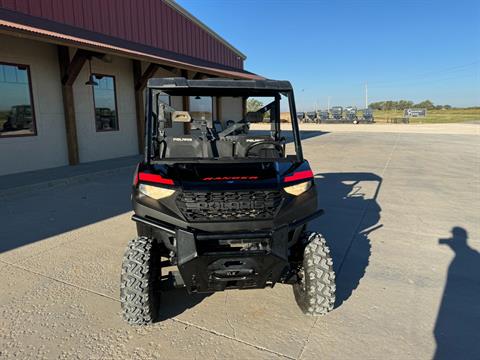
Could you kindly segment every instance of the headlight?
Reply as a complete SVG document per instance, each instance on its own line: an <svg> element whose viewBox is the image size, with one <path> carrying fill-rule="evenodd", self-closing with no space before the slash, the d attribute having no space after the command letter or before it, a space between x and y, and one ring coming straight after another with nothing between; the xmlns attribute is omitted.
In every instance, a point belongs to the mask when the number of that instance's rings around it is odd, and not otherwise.
<svg viewBox="0 0 480 360"><path fill-rule="evenodd" d="M140 184L139 187L139 191L146 196L158 200L172 195L175 191L176 190L153 186L144 184Z"/></svg>
<svg viewBox="0 0 480 360"><path fill-rule="evenodd" d="M296 196L298 196L310 189L312 184L312 181L309 181L301 183L295 185L284 187L284 191L285 191L290 194Z"/></svg>

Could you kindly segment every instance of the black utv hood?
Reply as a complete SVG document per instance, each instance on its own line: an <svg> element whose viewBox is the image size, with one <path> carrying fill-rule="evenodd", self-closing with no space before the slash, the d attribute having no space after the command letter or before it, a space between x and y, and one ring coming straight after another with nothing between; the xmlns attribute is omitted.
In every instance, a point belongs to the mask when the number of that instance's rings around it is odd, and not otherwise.
<svg viewBox="0 0 480 360"><path fill-rule="evenodd" d="M250 187L258 188L264 186L270 187L277 182L277 171L275 163L271 162L264 163L238 164L221 165L223 164L178 164L174 165L173 170L176 178L181 179L181 184L184 189L193 188L197 189L203 185L211 188L221 184L227 187L234 184L239 185L244 184Z"/></svg>
<svg viewBox="0 0 480 360"><path fill-rule="evenodd" d="M154 174L158 174L168 179L173 180L174 186L178 186L186 190L226 190L235 189L239 190L248 189L266 189L279 188L282 184L284 176L292 172L310 169L306 161L300 163L267 161L265 162L248 162L244 163L240 162L222 163L186 163L164 164L146 165L142 164L138 171L143 172L148 172Z"/></svg>

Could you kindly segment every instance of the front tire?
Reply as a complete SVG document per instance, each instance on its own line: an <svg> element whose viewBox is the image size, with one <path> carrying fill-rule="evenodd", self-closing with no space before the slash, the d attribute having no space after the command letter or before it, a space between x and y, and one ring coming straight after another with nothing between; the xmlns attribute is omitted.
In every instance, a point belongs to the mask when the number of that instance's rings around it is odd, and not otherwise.
<svg viewBox="0 0 480 360"><path fill-rule="evenodd" d="M157 245L153 239L141 236L131 240L124 255L122 267L120 295L123 318L130 324L142 325L154 323L158 313L159 297L160 261Z"/></svg>
<svg viewBox="0 0 480 360"><path fill-rule="evenodd" d="M304 234L304 239L307 243L304 252L303 264L298 274L299 278L298 282L293 285L293 290L296 301L301 310L308 315L318 316L325 315L333 309L335 301L335 274L333 268L333 262L330 255L330 251L325 240L321 234L314 232Z"/></svg>

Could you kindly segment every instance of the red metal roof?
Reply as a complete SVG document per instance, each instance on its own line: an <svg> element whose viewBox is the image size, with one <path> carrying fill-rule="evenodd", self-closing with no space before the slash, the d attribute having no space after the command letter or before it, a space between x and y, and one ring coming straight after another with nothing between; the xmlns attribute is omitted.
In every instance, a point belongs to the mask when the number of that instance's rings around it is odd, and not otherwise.
<svg viewBox="0 0 480 360"><path fill-rule="evenodd" d="M86 40L103 42L130 49L142 46L142 52L151 53L162 51L164 57L172 58L198 64L221 66L232 69L242 70L245 56L180 6L171 0L13 0L0 0L0 20L30 26L39 31L45 30L67 35L72 35ZM153 51L146 51L149 47Z"/></svg>
<svg viewBox="0 0 480 360"><path fill-rule="evenodd" d="M102 42L94 41L37 28L8 21L0 20L0 29L14 30L21 33L30 34L34 37L47 38L54 43L72 45L97 50L102 50L109 53L114 53L153 62L189 70L196 71L223 77L243 79L265 79L255 74L239 69L239 70L197 65L187 62L180 61L143 52L117 46Z"/></svg>

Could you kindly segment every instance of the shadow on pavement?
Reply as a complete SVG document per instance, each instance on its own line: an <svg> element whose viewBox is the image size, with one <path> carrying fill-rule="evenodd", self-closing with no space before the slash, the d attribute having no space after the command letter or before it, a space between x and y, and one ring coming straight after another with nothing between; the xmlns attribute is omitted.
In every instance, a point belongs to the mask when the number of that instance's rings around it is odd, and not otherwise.
<svg viewBox="0 0 480 360"><path fill-rule="evenodd" d="M463 227L455 227L451 229L452 237L447 239L439 239L439 245L448 245L454 253L454 257L449 266L446 284L444 290L441 304L434 330L434 335L437 345L434 359L478 359L480 355L480 253L467 245L468 233Z"/></svg>
<svg viewBox="0 0 480 360"><path fill-rule="evenodd" d="M2 202L0 209L0 253L4 252L64 233L131 211L132 207L130 199L131 186L134 167L126 169L114 173L110 176L103 176L93 180L46 191L42 191ZM132 230L135 224L131 223Z"/></svg>
<svg viewBox="0 0 480 360"><path fill-rule="evenodd" d="M338 307L351 296L353 291L357 288L368 266L371 249L369 234L383 225L378 225L381 209L376 200L381 186L382 178L376 174L364 172L358 173L322 173L316 175L316 185L318 194L319 208L325 209L325 214L309 225L310 229L320 232L324 235L331 250L336 276L336 303L334 307ZM365 193L368 189L370 194Z"/></svg>
<svg viewBox="0 0 480 360"><path fill-rule="evenodd" d="M207 297L211 295L210 293L194 294L188 294L186 288L170 288L172 289L165 290L161 292L161 300L158 315L156 322L159 322L170 319L181 314L185 311L197 305Z"/></svg>

